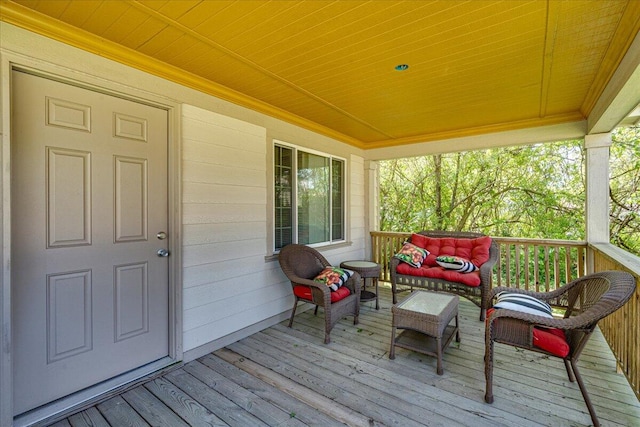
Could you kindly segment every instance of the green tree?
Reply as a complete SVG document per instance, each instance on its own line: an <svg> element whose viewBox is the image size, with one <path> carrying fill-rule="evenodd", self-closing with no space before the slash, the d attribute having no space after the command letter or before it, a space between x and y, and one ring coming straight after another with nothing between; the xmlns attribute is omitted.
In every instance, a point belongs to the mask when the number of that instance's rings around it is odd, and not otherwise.
<svg viewBox="0 0 640 427"><path fill-rule="evenodd" d="M616 129L612 136L610 175L610 234L612 243L636 255L640 255L640 126L624 127Z"/></svg>
<svg viewBox="0 0 640 427"><path fill-rule="evenodd" d="M475 230L499 236L584 239L584 207L583 154L581 141L565 141L556 143L459 153L387 161L381 163L381 230L400 231L424 229Z"/></svg>
<svg viewBox="0 0 640 427"><path fill-rule="evenodd" d="M578 240L585 240L585 192L584 147L582 139L550 143L392 160L381 162L380 169L381 231L407 231L427 229L472 230L496 236ZM611 153L611 242L640 256L640 127L619 128L614 132Z"/></svg>

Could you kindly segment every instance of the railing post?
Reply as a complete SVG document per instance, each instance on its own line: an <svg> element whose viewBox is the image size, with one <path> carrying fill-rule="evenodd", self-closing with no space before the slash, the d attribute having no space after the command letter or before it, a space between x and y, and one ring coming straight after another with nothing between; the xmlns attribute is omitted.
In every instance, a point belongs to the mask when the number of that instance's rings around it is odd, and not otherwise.
<svg viewBox="0 0 640 427"><path fill-rule="evenodd" d="M586 163L586 239L588 243L608 243L610 239L609 234L609 150L612 141L610 133L585 135ZM592 253L590 252L589 266L593 265ZM591 267L588 273L594 272Z"/></svg>
<svg viewBox="0 0 640 427"><path fill-rule="evenodd" d="M379 181L378 162L376 161L367 160L364 165L365 171L365 206L367 207L366 216L366 226L368 231L372 232L379 229L379 214L380 210L379 201ZM372 259L376 254L373 252L374 248L365 238L365 253L370 255L368 259Z"/></svg>

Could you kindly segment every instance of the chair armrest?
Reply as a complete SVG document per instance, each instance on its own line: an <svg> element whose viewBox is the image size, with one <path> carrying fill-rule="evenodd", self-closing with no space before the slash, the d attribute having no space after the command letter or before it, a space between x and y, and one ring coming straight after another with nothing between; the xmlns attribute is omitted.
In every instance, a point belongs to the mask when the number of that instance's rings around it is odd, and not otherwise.
<svg viewBox="0 0 640 427"><path fill-rule="evenodd" d="M295 286L299 285L308 286L312 288L312 293L314 288L315 289L319 290L323 295L330 296L331 289L323 283L317 282L310 279L306 279L295 276L291 280L292 285Z"/></svg>
<svg viewBox="0 0 640 427"><path fill-rule="evenodd" d="M345 282L344 286L345 286L350 290L352 294L357 294L359 298L359 296L361 292L361 277L359 273L354 271L354 274Z"/></svg>
<svg viewBox="0 0 640 427"><path fill-rule="evenodd" d="M513 320L517 320L532 326L542 326L552 328L567 329L571 329L575 327L575 322L567 322L574 319L556 318L550 318L518 311L507 309L497 309L492 312L487 321L489 325L501 318Z"/></svg>
<svg viewBox="0 0 640 427"><path fill-rule="evenodd" d="M498 309L491 313L487 322L488 327L492 326L493 322L501 318L519 321L530 326L541 326L551 328L556 328L564 330L571 330L590 329L604 316L600 316L593 310L588 310L576 316L567 318L560 318L558 317L550 318L517 311L506 309Z"/></svg>
<svg viewBox="0 0 640 427"><path fill-rule="evenodd" d="M389 270L391 278L391 282L394 283L396 282L396 269L400 262L400 260L394 256L393 255L390 259L389 264Z"/></svg>

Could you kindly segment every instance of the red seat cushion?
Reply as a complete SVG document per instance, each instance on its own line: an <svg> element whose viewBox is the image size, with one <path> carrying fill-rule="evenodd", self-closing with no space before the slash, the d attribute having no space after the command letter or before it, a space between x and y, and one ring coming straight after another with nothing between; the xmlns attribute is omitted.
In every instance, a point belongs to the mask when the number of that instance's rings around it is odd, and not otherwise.
<svg viewBox="0 0 640 427"><path fill-rule="evenodd" d="M441 255L457 256L470 261L478 267L485 263L489 258L489 250L492 242L491 237L485 236L472 239L464 238L434 238L414 233L411 238L411 243L422 248L426 249L429 253L423 264L432 267L438 266L436 258Z"/></svg>
<svg viewBox="0 0 640 427"><path fill-rule="evenodd" d="M565 358L569 353L570 348L566 340L565 334L563 330L556 328L533 327L533 345L552 354L562 358ZM486 315L486 321L488 324L492 313L496 310L493 308L488 308ZM500 322L499 318L496 322Z"/></svg>
<svg viewBox="0 0 640 427"><path fill-rule="evenodd" d="M399 263L396 270L398 274L432 278L445 280L464 284L468 286L475 287L479 286L481 282L479 271L467 273L463 273L453 270L449 270L439 266L428 266L424 264L419 268L413 267L405 263Z"/></svg>
<svg viewBox="0 0 640 427"><path fill-rule="evenodd" d="M296 296L300 298L305 300L312 301L312 294L311 290L309 286L304 286L300 285L298 286L294 286L293 291ZM331 291L331 302L334 303L343 299L351 294L350 290L346 287L342 286L336 291Z"/></svg>
<svg viewBox="0 0 640 427"><path fill-rule="evenodd" d="M533 345L557 356L563 358L569 354L569 347L564 333L561 329L553 328L542 328L534 327L533 332Z"/></svg>

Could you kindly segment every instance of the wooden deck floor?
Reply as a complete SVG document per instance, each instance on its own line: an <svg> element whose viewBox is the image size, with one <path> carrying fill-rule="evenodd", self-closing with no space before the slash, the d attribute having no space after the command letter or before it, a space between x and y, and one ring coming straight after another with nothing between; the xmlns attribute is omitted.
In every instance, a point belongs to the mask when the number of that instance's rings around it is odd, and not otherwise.
<svg viewBox="0 0 640 427"><path fill-rule="evenodd" d="M314 317L312 311L298 314L292 329L280 324L244 339L59 422L55 426L248 426L332 426L341 425L364 426L588 426L591 422L577 385L569 382L562 361L497 344L494 387L495 402L491 405L484 403L483 342L483 323L478 321L478 308L461 297L460 303L461 344L453 343L444 356L444 376L435 375L435 358L397 348L395 361L388 358L391 319L389 290L383 289L380 311L374 310L374 302L362 304L359 326L354 326L351 319L344 319L333 329L331 345L323 345L322 316ZM640 426L640 404L622 375L616 373L614 359L599 331L585 350L579 366L603 426Z"/></svg>

